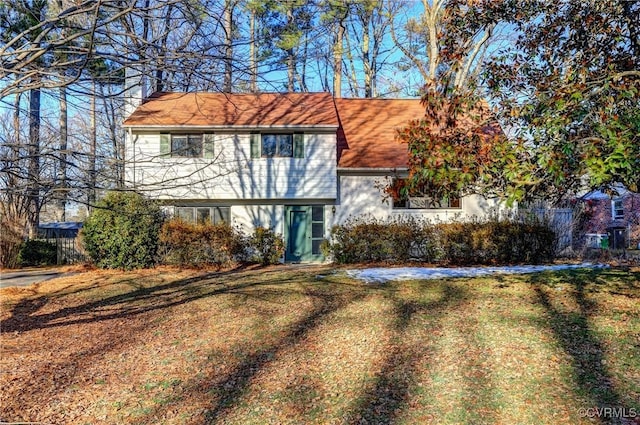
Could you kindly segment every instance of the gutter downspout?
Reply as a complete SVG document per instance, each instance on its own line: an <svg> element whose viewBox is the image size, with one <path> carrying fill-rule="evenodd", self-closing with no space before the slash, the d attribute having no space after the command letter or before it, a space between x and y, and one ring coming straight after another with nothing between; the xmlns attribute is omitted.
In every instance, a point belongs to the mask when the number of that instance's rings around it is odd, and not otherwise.
<svg viewBox="0 0 640 425"><path fill-rule="evenodd" d="M128 131L129 139L131 143L132 151L132 166L133 170L132 185L135 192L136 186L136 164L135 145L135 141L133 138L132 132L132 128L130 127L129 126Z"/></svg>

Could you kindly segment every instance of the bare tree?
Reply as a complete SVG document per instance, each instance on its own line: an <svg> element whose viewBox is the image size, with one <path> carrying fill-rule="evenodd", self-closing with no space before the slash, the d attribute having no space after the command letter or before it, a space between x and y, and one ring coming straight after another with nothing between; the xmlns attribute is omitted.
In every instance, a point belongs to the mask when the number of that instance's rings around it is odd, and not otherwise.
<svg viewBox="0 0 640 425"><path fill-rule="evenodd" d="M409 62L412 70L416 70L422 78L427 88L438 88L443 92L452 89L463 89L476 77L481 61L491 42L496 40L495 36L497 27L506 25L503 14L504 2L469 2L458 0L422 0L422 13L419 17L410 16L406 10L390 21L392 38L395 44Z"/></svg>

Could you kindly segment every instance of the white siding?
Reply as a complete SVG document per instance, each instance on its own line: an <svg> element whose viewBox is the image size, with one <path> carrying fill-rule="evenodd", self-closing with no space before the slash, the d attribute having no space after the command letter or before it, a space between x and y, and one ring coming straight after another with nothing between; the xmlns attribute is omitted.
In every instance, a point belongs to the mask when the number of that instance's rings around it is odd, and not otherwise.
<svg viewBox="0 0 640 425"><path fill-rule="evenodd" d="M234 226L238 227L246 234L251 234L254 228L260 226L273 229L277 233L284 235L285 231L284 226L284 205L236 205L231 207L231 220Z"/></svg>
<svg viewBox="0 0 640 425"><path fill-rule="evenodd" d="M165 200L234 199L335 199L337 187L336 174L336 133L305 133L304 144L305 158L250 158L250 132L240 134L216 133L214 137L215 159L195 158L180 158L164 157L160 155L160 132L138 132L127 136L126 167L128 184L152 197Z"/></svg>
<svg viewBox="0 0 640 425"><path fill-rule="evenodd" d="M343 222L352 216L367 215L382 219L398 216L411 216L424 218L433 221L440 221L444 222L469 218L475 216L483 216L497 210L501 206L497 200L489 199L479 196L468 196L462 199L462 208L458 209L393 209L391 199L385 200L382 189L389 183L388 177L382 176L373 176L345 174L339 176L339 200L333 220L335 224Z"/></svg>
<svg viewBox="0 0 640 425"><path fill-rule="evenodd" d="M230 212L231 224L246 235L251 235L255 228L259 226L269 228L273 230L284 237L286 235L285 226L285 204L271 203L265 203L260 205L244 204L238 204L230 205ZM332 224L332 205L324 205L324 216L325 220L324 233L324 238L329 238ZM210 206L215 204L215 201L199 202L175 202L181 206ZM175 206L164 206L163 209L167 215L172 215L175 213ZM308 205L321 205L316 202Z"/></svg>
<svg viewBox="0 0 640 425"><path fill-rule="evenodd" d="M305 158L250 158L250 134L214 133L215 158L173 158L160 156L160 132L141 132L128 135L126 172L129 185L154 198L164 200L167 205L230 205L232 222L248 234L257 226L269 227L284 235L284 206L291 204L309 205L325 204L325 232L327 237L332 225L342 223L350 217L368 214L381 219L397 216L415 216L437 221L447 221L485 215L499 208L499 202L478 196L470 196L462 199L462 209L393 209L390 198L385 201L382 188L389 184L391 175L373 175L351 171L338 173L336 166L336 133L305 133Z"/></svg>

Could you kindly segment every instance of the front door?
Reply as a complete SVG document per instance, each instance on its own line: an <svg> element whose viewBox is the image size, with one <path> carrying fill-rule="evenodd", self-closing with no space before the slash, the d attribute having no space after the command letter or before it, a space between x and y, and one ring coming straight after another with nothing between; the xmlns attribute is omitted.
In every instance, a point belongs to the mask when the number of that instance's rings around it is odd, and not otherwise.
<svg viewBox="0 0 640 425"><path fill-rule="evenodd" d="M287 247L285 257L286 261L290 261L294 262L320 260L321 258L320 245L324 237L324 206L321 205L317 206L285 206L285 236Z"/></svg>

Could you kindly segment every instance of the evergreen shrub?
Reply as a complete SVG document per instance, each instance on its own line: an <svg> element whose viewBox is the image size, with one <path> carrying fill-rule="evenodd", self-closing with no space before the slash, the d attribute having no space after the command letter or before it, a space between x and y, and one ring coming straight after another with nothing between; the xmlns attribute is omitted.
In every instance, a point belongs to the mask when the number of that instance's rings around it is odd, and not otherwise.
<svg viewBox="0 0 640 425"><path fill-rule="evenodd" d="M155 265L157 261L158 245L158 234L165 218L157 203L139 194L131 192L110 192L99 202L85 222L81 232L85 249L89 256L96 266L103 268L133 269L149 267Z"/></svg>
<svg viewBox="0 0 640 425"><path fill-rule="evenodd" d="M36 266L53 265L57 264L57 248L55 243L54 243L43 240L34 239L25 241L21 246L18 256L18 262L20 266Z"/></svg>

